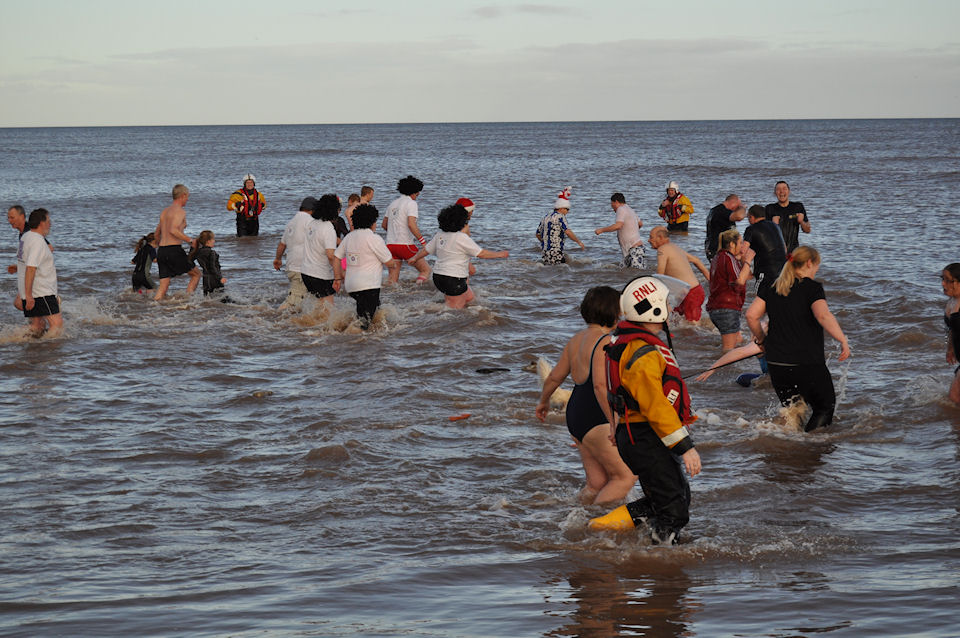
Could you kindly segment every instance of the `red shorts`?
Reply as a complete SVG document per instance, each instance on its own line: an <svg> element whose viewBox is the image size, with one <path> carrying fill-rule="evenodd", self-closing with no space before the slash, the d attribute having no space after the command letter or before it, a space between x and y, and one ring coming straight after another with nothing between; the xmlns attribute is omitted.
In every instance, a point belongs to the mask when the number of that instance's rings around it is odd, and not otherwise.
<svg viewBox="0 0 960 638"><path fill-rule="evenodd" d="M419 251L419 246L411 245L387 244L387 248L395 259L402 260L404 261L416 255Z"/></svg>
<svg viewBox="0 0 960 638"><path fill-rule="evenodd" d="M699 321L702 315L702 306L705 299L705 293L702 285L697 285L689 290L687 294L677 307L673 308L677 312L683 314L684 318L689 321Z"/></svg>

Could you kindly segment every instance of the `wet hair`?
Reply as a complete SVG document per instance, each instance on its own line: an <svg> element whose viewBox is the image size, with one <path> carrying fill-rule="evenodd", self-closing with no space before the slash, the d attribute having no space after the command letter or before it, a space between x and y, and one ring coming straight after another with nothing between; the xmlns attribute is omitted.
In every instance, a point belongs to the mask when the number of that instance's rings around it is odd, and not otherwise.
<svg viewBox="0 0 960 638"><path fill-rule="evenodd" d="M610 202L617 202L625 205L625 198L623 194L619 192L616 192L611 195Z"/></svg>
<svg viewBox="0 0 960 638"><path fill-rule="evenodd" d="M804 266L809 262L820 264L820 254L815 248L801 245L792 251L774 284L775 291L782 296L787 296L797 279L796 271Z"/></svg>
<svg viewBox="0 0 960 638"><path fill-rule="evenodd" d="M950 274L953 279L960 281L960 263L950 263L941 271Z"/></svg>
<svg viewBox="0 0 960 638"><path fill-rule="evenodd" d="M145 244L152 243L155 239L155 232L151 232L146 235L140 238L140 240L136 243L135 252L139 252Z"/></svg>
<svg viewBox="0 0 960 638"><path fill-rule="evenodd" d="M461 205L456 204L448 206L441 210L437 217L440 230L447 232L457 232L462 230L467 224L469 217L469 212Z"/></svg>
<svg viewBox="0 0 960 638"><path fill-rule="evenodd" d="M718 240L718 252L724 251L728 245L736 243L740 238L740 233L735 229L729 229L720 233Z"/></svg>
<svg viewBox="0 0 960 638"><path fill-rule="evenodd" d="M586 323L591 324L596 324L607 327L616 325L620 315L620 293L612 287L606 286L598 286L589 289L585 295L579 307L580 313Z"/></svg>
<svg viewBox="0 0 960 638"><path fill-rule="evenodd" d="M26 213L25 209L22 205L16 204L18 205L13 205L8 208L8 211L13 210L17 212L21 217L25 217Z"/></svg>
<svg viewBox="0 0 960 638"><path fill-rule="evenodd" d="M180 198L185 195L189 194L189 189L185 185L181 184L176 184L172 190L172 199L175 200Z"/></svg>
<svg viewBox="0 0 960 638"><path fill-rule="evenodd" d="M423 182L409 174L408 176L398 181L397 189L401 194L409 196L422 191L424 186Z"/></svg>
<svg viewBox="0 0 960 638"><path fill-rule="evenodd" d="M353 225L355 229L370 228L377 221L379 214L378 210L373 204L359 204L354 210L352 216Z"/></svg>
<svg viewBox="0 0 960 638"><path fill-rule="evenodd" d="M311 214L314 219L328 221L332 221L338 218L341 205L337 195L328 193L321 196L314 206Z"/></svg>
<svg viewBox="0 0 960 638"><path fill-rule="evenodd" d="M38 208L31 212L27 221L27 225L32 229L38 229L39 225L48 219L50 213L44 208Z"/></svg>
<svg viewBox="0 0 960 638"><path fill-rule="evenodd" d="M757 204L751 206L748 210L748 216L760 220L766 219L766 210L764 206Z"/></svg>
<svg viewBox="0 0 960 638"><path fill-rule="evenodd" d="M777 186L781 184L785 185L788 189L789 190L790 189L789 185L786 181L780 180L781 181L777 181L775 185L775 190Z"/></svg>
<svg viewBox="0 0 960 638"><path fill-rule="evenodd" d="M353 193L348 196L348 204L352 204L355 202L359 202L361 197L360 196L360 195L356 193Z"/></svg>
<svg viewBox="0 0 960 638"><path fill-rule="evenodd" d="M363 186L360 192L360 196L365 196L374 192L373 188L369 186Z"/></svg>
<svg viewBox="0 0 960 638"><path fill-rule="evenodd" d="M216 238L212 230L204 230L199 233L196 239L195 245L191 249L188 255L189 262L194 260L199 250L210 240Z"/></svg>

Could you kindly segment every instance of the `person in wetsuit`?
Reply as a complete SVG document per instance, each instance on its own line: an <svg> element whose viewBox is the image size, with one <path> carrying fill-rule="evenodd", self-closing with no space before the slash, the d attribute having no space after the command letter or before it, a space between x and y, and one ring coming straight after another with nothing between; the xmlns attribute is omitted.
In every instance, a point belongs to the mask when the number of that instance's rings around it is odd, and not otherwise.
<svg viewBox="0 0 960 638"><path fill-rule="evenodd" d="M140 239L136 246L135 255L131 262L135 267L132 276L132 287L134 292L140 292L144 289L154 289L156 286L150 277L150 267L157 257L155 233L151 232Z"/></svg>
<svg viewBox="0 0 960 638"><path fill-rule="evenodd" d="M948 363L956 365L960 362L960 263L951 263L942 270L941 277L941 282L944 293L950 298L945 307L944 319L947 330L947 349L946 358ZM960 365L954 371L954 376L949 393L949 398L960 406Z"/></svg>
<svg viewBox="0 0 960 638"><path fill-rule="evenodd" d="M731 194L726 197L724 201L711 209L706 217L706 236L704 246L708 262L712 260L721 249L718 244L720 234L726 230L737 227L735 223L745 218L746 211L738 195Z"/></svg>
<svg viewBox="0 0 960 638"><path fill-rule="evenodd" d="M609 334L619 319L619 293L608 285L588 289L580 306L580 312L587 326L572 337L565 347L557 364L544 382L543 389L536 407L536 417L543 422L548 412L550 397L570 374L576 384L567 403L566 418L568 430L577 442L586 476L587 482L580 495L581 502L587 504L615 502L624 498L638 479L624 462L607 437L611 418L606 398L605 352L603 348L609 341Z"/></svg>
<svg viewBox="0 0 960 638"><path fill-rule="evenodd" d="M745 257L745 261L751 264L751 270L756 279L758 290L761 286L767 287L778 277L786 261L786 248L779 228L773 222L766 219L764 206L754 205L749 208L748 215L749 225L743 236L743 253Z"/></svg>

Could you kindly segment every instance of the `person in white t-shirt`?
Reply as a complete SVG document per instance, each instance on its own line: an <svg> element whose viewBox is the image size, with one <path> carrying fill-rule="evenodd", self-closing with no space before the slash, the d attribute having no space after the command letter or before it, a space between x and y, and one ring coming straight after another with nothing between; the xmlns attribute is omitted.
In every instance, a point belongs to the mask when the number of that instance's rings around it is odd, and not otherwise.
<svg viewBox="0 0 960 638"><path fill-rule="evenodd" d="M277 248L273 265L276 271L281 270L283 254L287 252L287 275L290 285L287 297L280 308L299 307L308 292L301 277L301 271L304 252L304 242L307 228L313 219L311 215L317 200L312 197L306 197L301 204L299 210L287 224Z"/></svg>
<svg viewBox="0 0 960 638"><path fill-rule="evenodd" d="M25 317L29 319L32 331L37 337L47 332L51 337L61 332L64 323L60 311L57 283L57 276L52 252L46 240L51 228L50 212L43 208L38 208L30 213L27 223L30 229L21 236L18 251L18 292L13 305L23 312Z"/></svg>
<svg viewBox="0 0 960 638"><path fill-rule="evenodd" d="M368 329L380 304L380 293L383 267L391 268L396 266L396 261L391 255L383 239L374 232L379 212L372 204L360 204L353 210L353 219L355 230L346 235L334 253L336 258L334 265L335 281L342 280L347 293L356 300L358 317L364 330ZM340 262L344 257L347 261L346 277Z"/></svg>
<svg viewBox="0 0 960 638"><path fill-rule="evenodd" d="M382 225L387 234L386 244L391 254L396 259L396 265L390 269L388 281L393 284L398 282L402 263L406 261L415 267L419 272L416 283L423 283L430 275L430 267L424 259L410 260L426 242L418 226L418 205L417 200L423 188L423 182L410 175L398 181L397 189L402 195L388 205Z"/></svg>
<svg viewBox="0 0 960 638"><path fill-rule="evenodd" d="M644 244L639 232L642 223L632 209L626 205L623 193L616 192L611 197L611 207L616 213L616 218L614 223L608 226L596 229L594 234L599 235L603 233L616 231L623 256L621 268L635 268L640 269L644 268L644 259L645 253Z"/></svg>
<svg viewBox="0 0 960 638"><path fill-rule="evenodd" d="M471 257L486 258L508 258L508 251L491 251L483 249L468 235L462 231L469 221L469 214L463 205L455 204L442 209L438 216L438 223L440 230L418 253L409 259L409 264L425 258L427 254L437 255L433 271L433 283L445 296L446 305L455 309L463 308L476 297L468 283Z"/></svg>
<svg viewBox="0 0 960 638"><path fill-rule="evenodd" d="M342 280L335 277L334 262L338 261L335 252L339 242L333 222L337 219L341 206L339 198L334 194L324 194L313 208L311 220L306 229L301 272L302 279L307 291L328 304L333 302L333 295L341 289Z"/></svg>

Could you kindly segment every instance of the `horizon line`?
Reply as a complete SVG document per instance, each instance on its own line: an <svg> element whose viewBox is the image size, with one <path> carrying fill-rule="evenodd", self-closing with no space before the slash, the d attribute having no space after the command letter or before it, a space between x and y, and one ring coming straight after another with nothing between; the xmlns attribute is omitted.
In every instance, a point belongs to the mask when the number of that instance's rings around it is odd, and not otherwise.
<svg viewBox="0 0 960 638"><path fill-rule="evenodd" d="M598 123L634 123L733 122L816 121L840 121L844 120L863 121L920 120L939 120L960 119L958 116L901 116L873 117L795 117L700 119L632 120L496 120L446 121L376 122L328 122L213 124L107 124L69 125L65 124L43 125L0 126L0 130L63 128L149 128L172 127L250 127L273 126L391 126L434 125L491 124L575 124Z"/></svg>

